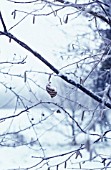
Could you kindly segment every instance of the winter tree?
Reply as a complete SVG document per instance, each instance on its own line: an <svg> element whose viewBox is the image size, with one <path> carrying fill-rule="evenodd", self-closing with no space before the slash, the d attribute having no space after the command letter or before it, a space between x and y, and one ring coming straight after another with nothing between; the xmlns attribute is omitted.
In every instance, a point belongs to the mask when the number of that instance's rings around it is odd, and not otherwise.
<svg viewBox="0 0 111 170"><path fill-rule="evenodd" d="M111 105L110 101L111 97L110 76L111 54L110 50L111 30L111 12L110 10L111 4L110 0L76 0L72 1L58 0L22 0L1 0L0 25L0 83L1 101L0 106L1 110L0 123L1 169L35 170L40 169L47 170L58 169L91 169L110 169L111 158L109 149L110 147L110 113Z"/></svg>

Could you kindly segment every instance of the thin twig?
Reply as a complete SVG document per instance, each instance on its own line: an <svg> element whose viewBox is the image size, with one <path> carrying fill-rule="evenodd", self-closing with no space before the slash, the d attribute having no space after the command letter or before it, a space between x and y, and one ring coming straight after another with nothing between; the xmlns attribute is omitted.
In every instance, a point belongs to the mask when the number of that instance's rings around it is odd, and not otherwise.
<svg viewBox="0 0 111 170"><path fill-rule="evenodd" d="M89 96L96 101L102 104L103 101L102 98L97 95L91 91L89 90L79 83L78 83L72 79L70 79L64 74L63 74L55 67L48 61L42 56L37 52L35 51L29 46L22 41L21 41L13 35L11 33L5 32L0 31L0 35L4 35L12 39L13 40L22 47L28 51L41 61L46 65L54 72L62 79L66 82L76 87L81 90L81 91ZM109 108L111 109L111 104L105 101L104 105Z"/></svg>

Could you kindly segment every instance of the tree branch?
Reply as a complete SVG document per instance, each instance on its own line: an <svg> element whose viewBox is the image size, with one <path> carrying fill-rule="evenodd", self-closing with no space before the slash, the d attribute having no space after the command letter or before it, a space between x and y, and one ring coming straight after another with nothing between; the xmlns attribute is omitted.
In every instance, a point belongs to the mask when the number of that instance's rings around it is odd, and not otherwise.
<svg viewBox="0 0 111 170"><path fill-rule="evenodd" d="M0 10L0 19L3 26L4 32L7 32L6 26L3 19L1 12Z"/></svg>
<svg viewBox="0 0 111 170"><path fill-rule="evenodd" d="M6 0L10 2L23 4L33 3L37 2L37 0L27 1L20 2L18 1L10 0Z"/></svg>
<svg viewBox="0 0 111 170"><path fill-rule="evenodd" d="M74 80L70 79L65 75L63 74L51 64L43 57L37 52L33 50L33 49L23 42L18 39L13 35L11 33L5 32L0 31L0 35L4 35L8 37L13 40L18 44L31 53L37 58L40 60L46 65L61 78L68 83L76 87L86 94L92 98L96 101L100 103L103 103L103 102L102 98L97 95L80 84L75 82ZM109 108L111 109L111 104L105 101L104 101L104 105Z"/></svg>
<svg viewBox="0 0 111 170"><path fill-rule="evenodd" d="M109 18L107 18L103 15L97 12L95 12L89 9L89 10L86 9L85 11L85 6L86 8L89 4L90 6L90 3L84 4L76 4L69 1L61 0L55 0L63 4L67 4L67 5L75 8L80 10L80 9L86 12L87 13L88 13L94 16L95 17L99 18L100 19L106 23L111 26L111 19ZM110 8L110 6L105 3L98 1L94 2L91 3L100 3Z"/></svg>

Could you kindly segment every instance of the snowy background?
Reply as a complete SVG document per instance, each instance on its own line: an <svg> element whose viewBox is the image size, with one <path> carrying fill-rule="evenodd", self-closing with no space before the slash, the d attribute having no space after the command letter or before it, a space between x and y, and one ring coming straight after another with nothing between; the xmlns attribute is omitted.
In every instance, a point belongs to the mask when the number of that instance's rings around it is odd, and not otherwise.
<svg viewBox="0 0 111 170"><path fill-rule="evenodd" d="M0 102L0 170L31 169L35 170L40 169L44 170L67 169L81 169L85 170L89 169L100 169L104 168L102 157L109 159L105 163L110 163L110 153L109 149L110 145L110 130L106 135L109 142L92 143L98 139L102 139L100 127L97 123L96 131L90 130L90 123L94 124L98 119L98 114L100 111L97 106L97 102L94 106L90 98L71 86L67 88L67 84L62 82L55 74L51 79L53 85L57 88L58 94L55 98L51 98L46 92L45 88L48 82L49 74L53 72L40 61L13 41L10 43L8 38L0 35L0 93L1 97ZM61 20L53 15L35 17L35 22L33 25L33 16L29 15L22 22L21 19L28 14L21 12L16 12L16 16L14 20L12 13L14 10L31 12L38 8L38 10L42 4L26 4L28 5L10 3L6 0L1 0L0 7L2 14L8 30L14 35L39 53L53 65L64 73L75 70L77 76L73 77L79 82L81 77L85 77L90 71L93 65L88 61L93 62L96 58L89 58L85 64L81 63L82 67L78 67L78 71L76 65L71 65L72 62L77 62L81 59L87 58L89 54L94 55L101 41L98 37L96 37L98 41L94 41L95 37L93 33L94 24L90 25L89 20L82 16L82 15L78 17L78 12L75 16L70 16L67 24L64 23L65 18L67 13L75 12L75 10L71 8L65 9L59 12ZM75 123L76 143L75 145L72 141L72 123ZM26 57L25 64L2 64L2 62L17 62L22 60ZM38 14L50 12L50 7L45 8L45 9L38 11ZM77 121L82 129L87 131L87 135L78 128ZM92 82L91 79L85 82L88 88ZM75 113L76 122L72 122L71 116ZM60 156L44 160L41 158L46 158L57 155ZM24 74L27 73L27 82L24 82ZM93 113L97 113L93 120L92 118ZM92 161L88 160L93 157L96 157ZM85 112L84 121L82 119L83 114ZM0 23L0 30L4 30L3 29ZM28 107L23 108L23 103ZM29 109L26 109L34 105L36 106ZM79 155L77 152L81 146ZM74 49L72 48L72 44L74 45ZM92 132L92 136L88 134ZM89 141L91 145L87 145ZM88 150L88 146L92 147ZM83 39L83 34L86 35ZM59 154L65 154L62 156ZM68 65L71 67L66 67Z"/></svg>

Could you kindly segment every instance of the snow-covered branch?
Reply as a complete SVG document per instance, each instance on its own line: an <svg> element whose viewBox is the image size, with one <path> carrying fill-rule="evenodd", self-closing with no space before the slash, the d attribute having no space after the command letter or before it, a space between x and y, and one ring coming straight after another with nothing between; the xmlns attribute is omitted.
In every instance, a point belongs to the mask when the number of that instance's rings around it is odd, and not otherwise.
<svg viewBox="0 0 111 170"><path fill-rule="evenodd" d="M61 78L68 83L76 87L89 96L98 102L101 103L103 102L102 98L98 96L94 93L86 88L82 85L78 83L77 84L74 80L70 79L65 75L61 73L59 73L61 72L57 69L43 57L37 52L35 51L29 46L22 41L17 38L13 35L11 33L5 32L0 31L0 35L4 35L13 40L18 44L27 50L31 53L37 58L40 60L46 65L55 73ZM104 105L111 109L111 104L107 102L104 102Z"/></svg>

